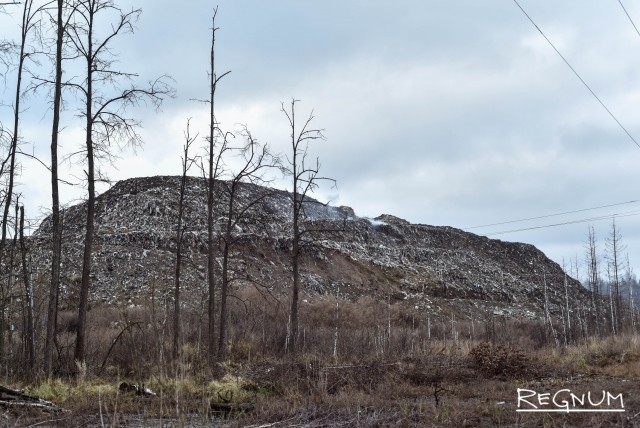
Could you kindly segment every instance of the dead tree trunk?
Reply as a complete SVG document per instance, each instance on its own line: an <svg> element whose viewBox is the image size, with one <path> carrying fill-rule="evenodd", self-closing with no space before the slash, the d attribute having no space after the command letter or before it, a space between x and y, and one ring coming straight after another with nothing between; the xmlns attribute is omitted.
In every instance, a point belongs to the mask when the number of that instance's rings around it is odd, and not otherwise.
<svg viewBox="0 0 640 428"><path fill-rule="evenodd" d="M571 319L571 315L568 284L568 280L567 275L565 270L564 274L564 278L565 299L566 321L566 329L565 346L572 340ZM564 265L563 268L564 271Z"/></svg>
<svg viewBox="0 0 640 428"><path fill-rule="evenodd" d="M216 83L215 68L215 18L217 11L216 7L212 20L212 37L210 57L210 109L209 144L208 178L207 185L207 234L208 240L207 263L208 297L208 355L211 364L215 354L215 253L216 247L214 241L214 189L215 185L214 162L215 130L216 126L215 121L215 112L214 108Z"/></svg>
<svg viewBox="0 0 640 428"><path fill-rule="evenodd" d="M82 84L67 83L68 87L80 93L84 100L84 108L80 113L85 119L85 151L87 166L86 172L88 187L88 194L80 301L78 307L78 325L74 358L81 363L85 358L88 298L91 285L91 262L95 229L95 213L97 162L104 160L111 161L114 144L125 142L121 145L141 145L141 140L136 130L139 123L132 119L124 117L123 113L127 107L147 100L158 107L165 96L170 95L172 91L161 77L150 83L148 88L131 87L120 91L114 96L106 96L104 87L111 89L118 80L130 78L136 75L112 67L116 63L111 47L111 42L118 36L128 32L133 32L134 24L141 12L139 8L125 13L110 0L80 0L74 4L72 19L66 31L75 55L84 62L85 76ZM97 21L103 14L113 13L117 17L102 40Z"/></svg>
<svg viewBox="0 0 640 428"><path fill-rule="evenodd" d="M608 258L611 271L610 286L611 288L610 293L613 318L612 319L615 331L619 333L622 328L623 308L620 289L621 276L619 271L622 269L621 256L621 251L625 251L622 242L622 237L619 229L617 226L614 218L612 222L612 226L610 234L606 242Z"/></svg>
<svg viewBox="0 0 640 428"><path fill-rule="evenodd" d="M592 307L595 317L595 330L598 335L602 333L600 328L601 324L601 300L599 271L596 239L595 232L591 225L588 230L587 258L588 270L588 280L591 293L591 301Z"/></svg>
<svg viewBox="0 0 640 428"><path fill-rule="evenodd" d="M0 255L0 259L4 258L6 244L9 215L10 208L13 204L14 185L16 166L16 157L19 139L22 90L23 73L25 68L25 62L28 56L26 52L27 42L27 38L31 30L33 29L35 13L32 13L33 0L25 0L23 7L22 19L20 26L21 31L19 52L17 68L15 95L13 107L14 112L13 119L13 129L9 146L8 163L9 161L8 181L4 198L4 206L1 223ZM4 351L4 337L5 329L3 324L5 317L5 304L3 301L0 317L0 356Z"/></svg>
<svg viewBox="0 0 640 428"><path fill-rule="evenodd" d="M233 225L233 199L235 198L235 194L230 194L231 201L229 205L227 224L225 230L223 248L222 275L222 279L220 301L220 311L219 332L218 351L217 355L219 360L224 360L226 356L227 322L227 312L228 314L227 302L230 282L228 265L229 263L229 252L232 238L231 233Z"/></svg>
<svg viewBox="0 0 640 428"><path fill-rule="evenodd" d="M95 158L93 142L93 79L94 65L93 35L94 13L89 13L87 24L88 37L86 42L89 55L85 56L87 77L86 84L85 112L86 116L85 141L87 165L87 174L88 191L87 208L81 282L76 343L74 358L76 362L84 362L85 354L88 299L90 286L91 264L95 226L94 220L95 212Z"/></svg>
<svg viewBox="0 0 640 428"><path fill-rule="evenodd" d="M0 245L0 255L4 248L6 239L7 223L10 206L12 206L12 200L14 184L16 153L19 139L20 107L20 103L22 95L22 81L25 61L27 57L25 49L29 32L32 27L32 21L33 17L31 10L33 4L33 0L25 0L23 10L21 28L20 51L19 55L16 82L16 87L14 103L14 119L12 136L9 151L10 162L9 165L9 174L3 215L2 220L2 233Z"/></svg>
<svg viewBox="0 0 640 428"><path fill-rule="evenodd" d="M58 182L58 140L61 100L62 96L62 51L64 32L63 16L64 0L57 0L57 13L56 62L55 81L53 103L53 117L51 147L51 175L52 197L52 253L51 274L49 290L49 299L47 315L47 326L44 356L44 365L46 375L53 374L53 360L54 342L57 329L57 318L58 296L60 280L61 247L62 239L62 225L60 213Z"/></svg>
<svg viewBox="0 0 640 428"><path fill-rule="evenodd" d="M178 203L178 213L176 233L176 255L174 293L174 323L173 358L177 361L180 356L181 328L181 308L180 289L182 253L182 242L185 230L183 223L185 204L186 184L188 171L192 162L189 157L189 150L191 145L198 135L192 138L190 135L190 128L189 121L187 121L187 128L185 132L185 144L183 148L182 171Z"/></svg>
<svg viewBox="0 0 640 428"><path fill-rule="evenodd" d="M546 276L547 275L543 274L543 282L544 302L545 320L549 328L553 338L556 347L559 347L559 342L556 331L553 325L552 319L550 314L547 287Z"/></svg>
<svg viewBox="0 0 640 428"><path fill-rule="evenodd" d="M299 332L299 315L298 310L301 286L300 275L301 250L304 245L303 237L311 231L302 226L305 214L305 204L309 203L307 195L315 190L318 186L320 181L325 180L334 181L327 178L318 176L320 165L318 160L311 164L307 161L308 151L308 145L310 141L324 138L320 129L311 129L310 125L314 118L312 112L299 128L296 121L295 108L296 100L292 100L289 111L285 108L283 103L281 110L287 118L289 127L291 131L291 151L288 157L288 165L282 166L282 171L285 176L291 177L292 183L291 199L292 205L292 247L291 251L292 285L289 318L289 325L286 341L286 350L294 355L297 351L297 344Z"/></svg>
<svg viewBox="0 0 640 428"><path fill-rule="evenodd" d="M209 359L212 364L216 355L215 334L215 287L216 283L215 270L217 247L214 237L214 191L216 179L220 173L220 162L222 155L226 150L226 136L222 136L215 117L215 97L218 81L231 72L227 71L218 77L215 70L215 34L217 30L215 23L217 12L217 6L213 12L212 23L210 62L210 97L209 101L210 109L208 160L207 195L207 227L208 245L207 268L208 290L208 329L207 342ZM218 138L222 138L221 147L216 144Z"/></svg>
<svg viewBox="0 0 640 428"><path fill-rule="evenodd" d="M20 244L23 282L25 291L26 320L26 324L24 328L25 332L25 347L27 359L26 367L30 373L35 367L35 353L34 330L33 303L33 296L27 260L27 250L24 235L24 209L23 205L20 209Z"/></svg>
<svg viewBox="0 0 640 428"><path fill-rule="evenodd" d="M636 334L636 327L635 306L633 289L635 282L633 278L632 269L630 263L628 254L626 254L625 261L626 269L625 278L628 288L628 296L629 304L628 302L629 318L629 326L633 334Z"/></svg>

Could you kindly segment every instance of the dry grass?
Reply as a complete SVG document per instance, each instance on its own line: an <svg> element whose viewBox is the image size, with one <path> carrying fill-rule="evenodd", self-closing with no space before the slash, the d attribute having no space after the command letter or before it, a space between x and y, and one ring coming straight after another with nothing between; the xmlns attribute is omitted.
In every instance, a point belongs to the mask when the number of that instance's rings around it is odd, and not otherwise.
<svg viewBox="0 0 640 428"><path fill-rule="evenodd" d="M432 318L403 307L366 298L355 302L340 302L340 322L336 325L336 300L329 295L301 305L301 352L295 359L285 355L283 346L286 333L286 308L275 299L251 289L239 291L231 302L227 361L209 367L203 345L206 319L195 304L184 309L184 337L181 360L171 361L171 311L159 305L118 308L95 306L90 312L89 352L86 367L77 367L71 359L74 320L72 313L62 313L64 331L59 335L60 353L58 378L32 380L25 391L57 403L70 411L62 415L6 412L8 425L62 419L51 426L129 426L158 426L162 419L178 427L189 422L198 427L212 423L213 417L221 425L242 426L272 423L274 427L297 426L528 426L640 426L640 399L640 337L633 335L589 339L560 348L553 346L540 323L502 320L487 322ZM577 391L616 391L624 394L626 411L623 415L589 414L521 414L515 412L518 387L550 392L567 387ZM118 387L121 382L142 383L156 392L157 397L142 397L120 392ZM214 403L228 405L229 411L216 414ZM22 382L16 375L15 385Z"/></svg>
<svg viewBox="0 0 640 428"><path fill-rule="evenodd" d="M562 352L531 352L525 356L512 348L477 343L468 352L438 341L430 353L391 361L376 359L341 365L307 355L296 360L266 359L244 364L226 364L220 369L226 373L217 379L190 373L165 377L149 377L144 383L157 393L158 397L141 397L119 392L116 379L90 378L81 383L57 379L44 381L27 391L58 402L70 411L59 426L81 426L85 424L116 423L126 426L134 421L146 421L147 426L156 426L160 419L178 426L189 421L197 426L213 425L237 427L272 423L276 426L449 426L453 427L492 426L634 426L639 423L634 417L640 410L638 377L617 378L593 373L613 367L586 363L577 371L576 356L583 352L586 361L604 349L591 343ZM517 387L552 392L566 387L576 391L598 391L604 389L623 393L628 412L621 415L593 414L520 414L515 412ZM549 365L564 366L565 376L532 377L531 372L520 370L522 361L535 365L546 374L552 373ZM211 403L225 401L251 404L237 411L222 414L213 412ZM493 356L515 370L493 372L494 363L488 361ZM624 340L614 342L620 352L628 354L635 345L630 341L629 349L623 349ZM32 423L52 417L30 415ZM478 364L477 354L483 355Z"/></svg>

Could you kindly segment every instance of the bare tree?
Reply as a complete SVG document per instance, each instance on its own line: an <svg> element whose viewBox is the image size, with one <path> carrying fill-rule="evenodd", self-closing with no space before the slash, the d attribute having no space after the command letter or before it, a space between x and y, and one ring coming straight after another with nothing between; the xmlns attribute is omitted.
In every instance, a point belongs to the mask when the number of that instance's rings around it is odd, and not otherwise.
<svg viewBox="0 0 640 428"><path fill-rule="evenodd" d="M625 259L625 282L628 288L629 322L629 326L634 334L636 333L636 318L635 311L636 313L633 289L635 284L633 270L630 264L629 256L627 252Z"/></svg>
<svg viewBox="0 0 640 428"><path fill-rule="evenodd" d="M207 263L208 297L208 332L207 341L209 358L212 363L215 353L215 269L216 247L214 240L214 192L215 182L221 172L221 163L222 155L226 149L227 135L221 132L215 117L215 97L218 81L231 72L228 71L218 76L215 70L215 36L217 29L215 21L218 10L216 6L213 14L212 23L209 79L210 77L210 97L208 101L210 109L208 145L207 203L207 234L208 240Z"/></svg>
<svg viewBox="0 0 640 428"><path fill-rule="evenodd" d="M546 274L543 273L543 286L544 304L545 322L549 329L554 340L556 347L559 347L559 342L556 331L553 324L550 313L549 306L548 294L547 290L548 290L546 278Z"/></svg>
<svg viewBox="0 0 640 428"><path fill-rule="evenodd" d="M587 238L588 240L586 248L586 256L589 288L591 292L592 306L595 316L595 325L597 334L601 333L600 327L601 307L601 295L599 271L599 259L597 249L597 244L595 232L593 226L589 226Z"/></svg>
<svg viewBox="0 0 640 428"><path fill-rule="evenodd" d="M27 248L24 235L24 207L20 206L20 244L23 282L25 291L24 305L26 309L25 343L25 347L27 358L26 368L31 372L35 367L35 343L34 334L33 297L32 287L29 275L29 270L27 262Z"/></svg>
<svg viewBox="0 0 640 428"><path fill-rule="evenodd" d="M622 259L621 252L624 251L624 246L621 241L623 237L613 218L610 234L605 243L608 263L610 274L610 280L609 287L611 288L610 293L611 300L612 322L613 323L612 330L615 332L620 332L622 325L622 302L620 289L622 265Z"/></svg>
<svg viewBox="0 0 640 428"><path fill-rule="evenodd" d="M46 340L44 354L44 366L46 375L51 375L53 371L53 358L54 344L57 328L57 314L60 279L61 246L62 238L62 224L61 220L58 183L58 143L60 114L62 98L62 53L65 25L63 21L64 0L57 0L57 15L55 19L56 37L55 72L54 85L51 148L51 175L52 197L52 251L51 274L49 293L49 299L47 315L47 323Z"/></svg>
<svg viewBox="0 0 640 428"><path fill-rule="evenodd" d="M565 303L564 312L566 312L566 316L563 317L564 339L564 345L566 346L570 342L572 338L571 323L571 313L569 295L568 279L568 275L566 269L564 258L563 259L562 269L563 271L563 280L565 295Z"/></svg>
<svg viewBox="0 0 640 428"><path fill-rule="evenodd" d="M173 94L164 76L153 81L143 88L133 85L120 89L121 82L130 80L137 75L114 68L116 62L111 47L113 40L120 35L134 32L133 24L139 17L141 10L137 9L125 12L114 4L113 0L79 0L74 5L72 13L73 19L65 31L76 58L84 62L86 73L81 83L72 81L65 84L79 92L84 101L84 107L79 115L85 119L85 148L81 151L86 156L88 192L86 224L76 343L74 359L81 362L85 360L86 332L86 316L90 286L91 258L95 229L94 221L96 192L95 188L96 178L100 176L100 172L96 170L96 161L104 160L111 161L114 156L114 146L140 145L142 140L136 130L140 123L124 116L126 108L148 102L158 107L166 96ZM104 37L100 38L98 28L98 18L104 14L108 18L110 14L115 17L109 30Z"/></svg>
<svg viewBox="0 0 640 428"><path fill-rule="evenodd" d="M18 143L18 138L20 118L20 101L22 97L22 74L24 70L24 63L27 56L25 52L29 31L32 26L33 15L31 14L32 0L25 0L22 15L22 21L20 27L20 52L18 56L18 66L16 80L16 87L15 98L13 106L13 132L11 135L11 143L9 147L9 174L4 206L4 210L2 216L2 239L0 242L0 254L2 254L6 242L7 234L7 221L9 217L9 209L11 206L13 194L13 182L15 174L16 150Z"/></svg>
<svg viewBox="0 0 640 428"><path fill-rule="evenodd" d="M4 56L17 51L16 80L13 107L13 124L12 131L5 134L9 136L7 157L0 168L0 177L6 177L6 186L1 199L4 206L1 220L0 257L4 257L7 240L7 234L9 222L9 212L14 203L15 180L17 167L16 163L20 136L21 102L24 94L23 89L23 77L27 60L36 53L28 45L29 38L38 29L42 7L35 9L33 0L24 0L20 25L20 39L18 44L7 42L0 43L0 56L5 67L14 61ZM4 328L0 333L0 353L3 347ZM0 315L0 321L5 319L4 309ZM1 129L0 134L5 133L4 129ZM17 222L14 225L17 230ZM10 254L13 254L13 247Z"/></svg>
<svg viewBox="0 0 640 428"><path fill-rule="evenodd" d="M180 280L182 257L182 242L185 230L183 222L184 213L187 175L194 161L189 155L189 150L193 142L197 139L198 135L192 137L190 133L190 120L188 120L184 136L185 142L183 147L182 168L178 205L178 212L176 232L176 253L175 274L174 297L174 327L173 356L176 361L179 357L179 353L181 337L181 326L180 309L181 305L180 294Z"/></svg>
<svg viewBox="0 0 640 428"><path fill-rule="evenodd" d="M241 165L237 171L230 173L230 180L220 182L226 201L224 223L222 235L222 278L220 298L220 313L218 351L217 356L222 361L226 355L226 345L228 308L227 303L231 283L239 278L230 276L229 265L232 249L238 242L240 238L236 232L237 228L246 221L261 201L270 196L272 192L263 188L253 195L247 190L244 198L239 197L243 187L250 183L262 185L268 184L264 177L266 170L277 166L279 160L271 154L266 144L260 144L254 139L245 126L242 132L247 144L238 149Z"/></svg>
<svg viewBox="0 0 640 428"><path fill-rule="evenodd" d="M24 0L20 29L21 30L17 65L15 95L13 107L13 128L9 150L9 160L8 181L5 199L4 209L2 219L2 226L0 246L0 254L5 245L7 232L7 222L9 214L9 210L12 203L16 165L16 156L18 144L20 137L20 125L21 101L23 94L22 82L25 69L25 61L34 53L27 51L27 43L30 35L39 23L38 17L43 8L33 8L34 0Z"/></svg>
<svg viewBox="0 0 640 428"><path fill-rule="evenodd" d="M616 313L614 299L614 292L612 272L612 267L611 263L607 263L606 266L608 283L606 285L608 290L609 300L609 306L610 324L611 334L616 336L617 332Z"/></svg>
<svg viewBox="0 0 640 428"><path fill-rule="evenodd" d="M311 163L307 160L310 141L324 139L321 129L315 129L310 126L314 116L312 111L299 129L298 127L295 108L297 100L292 99L289 110L282 103L281 110L287 118L291 133L291 150L287 157L287 163L282 168L284 175L290 177L292 181L291 201L292 205L292 240L291 261L293 281L291 293L291 299L289 320L290 326L287 337L287 348L289 352L296 353L299 327L298 307L300 288L300 261L301 251L304 244L304 236L313 230L304 227L302 223L306 216L305 208L308 204L316 202L307 197L316 189L321 181L328 180L335 183L332 179L319 176L320 164L318 159Z"/></svg>
<svg viewBox="0 0 640 428"><path fill-rule="evenodd" d="M15 212L13 223L14 233L9 247L7 260L3 262L3 274L7 273L1 277L0 282L0 359L7 368L9 363L13 356L13 338L11 334L5 334L10 329L8 328L12 323L11 318L13 313L12 309L15 296L14 290L15 278L15 260L17 244L18 226L19 196L16 197ZM5 335L6 337L8 346L5 347Z"/></svg>

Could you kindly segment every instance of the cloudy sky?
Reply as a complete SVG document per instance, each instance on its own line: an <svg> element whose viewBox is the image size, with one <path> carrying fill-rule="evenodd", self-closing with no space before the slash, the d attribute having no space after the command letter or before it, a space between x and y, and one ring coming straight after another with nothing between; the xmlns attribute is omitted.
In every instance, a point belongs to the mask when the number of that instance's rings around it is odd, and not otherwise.
<svg viewBox="0 0 640 428"><path fill-rule="evenodd" d="M530 22L514 1L352 0L218 0L217 71L231 71L218 88L217 112L225 130L245 123L257 138L284 153L289 132L279 104L297 98L300 117L314 110L316 126L324 129L326 140L312 146L312 153L320 158L324 174L337 180L337 189L321 189L318 198L353 207L358 215L373 217L386 212L419 224L446 225L486 234L564 223L573 224L491 235L497 239L533 243L559 263L577 256L584 274L584 245L588 224L594 225L602 251L614 213L633 266L640 266L640 193L636 188L640 171L640 147L627 135ZM206 98L212 1L192 0L178 3L166 0L120 0L122 7L144 9L135 34L124 37L116 46L123 69L138 73L143 80L167 73L175 78L176 97L165 102L160 113L148 108L131 112L143 122L144 149L124 152L109 173L112 179L179 173L179 158L186 118L192 117L192 127L206 134L207 106L191 100ZM629 133L640 142L640 37L618 1L582 1L520 0L520 4ZM25 158L21 190L34 217L51 203L47 171ZM35 146L24 146L47 159L50 122L45 103L37 97L29 97L29 124L23 126L23 136ZM64 149L69 151L80 146L82 130L70 107L65 117ZM13 37L18 14L0 18L2 36ZM622 1L633 21L640 25L640 3ZM82 190L64 187L66 202L82 197ZM10 73L2 100L9 105L12 91ZM8 108L3 108L0 117L7 122ZM533 217L544 217L520 222L504 223ZM66 174L80 174L75 166Z"/></svg>

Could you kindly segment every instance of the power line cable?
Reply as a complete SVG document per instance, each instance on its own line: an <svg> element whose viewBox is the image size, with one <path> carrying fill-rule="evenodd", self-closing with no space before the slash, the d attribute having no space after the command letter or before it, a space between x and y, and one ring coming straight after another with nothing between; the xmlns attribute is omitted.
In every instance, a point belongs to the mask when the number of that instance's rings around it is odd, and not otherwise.
<svg viewBox="0 0 640 428"><path fill-rule="evenodd" d="M634 22L624 5L621 0L618 0L618 2L622 8L627 17L634 28L639 37L640 35L640 31Z"/></svg>
<svg viewBox="0 0 640 428"><path fill-rule="evenodd" d="M640 149L640 144L636 140L609 109L579 74L571 65L568 61L538 26L518 2L517 0L513 0L514 2L528 19L540 33L565 63L573 72L588 90L608 113L639 149Z"/></svg>
<svg viewBox="0 0 640 428"><path fill-rule="evenodd" d="M535 230L541 229L561 226L603 220L615 218L619 218L640 215L640 210L638 211L632 211L596 217L589 218L570 221L552 224L538 226L494 232L486 234L484 236L489 236L500 235L524 231Z"/></svg>
<svg viewBox="0 0 640 428"><path fill-rule="evenodd" d="M623 202L612 204L599 206L595 207L563 212L559 213L549 214L526 218L521 219L504 221L495 223L463 228L463 230L468 230L495 226L515 223L534 220L559 216L564 215L577 213L618 206L631 204L640 202L640 200L633 200L631 201Z"/></svg>

